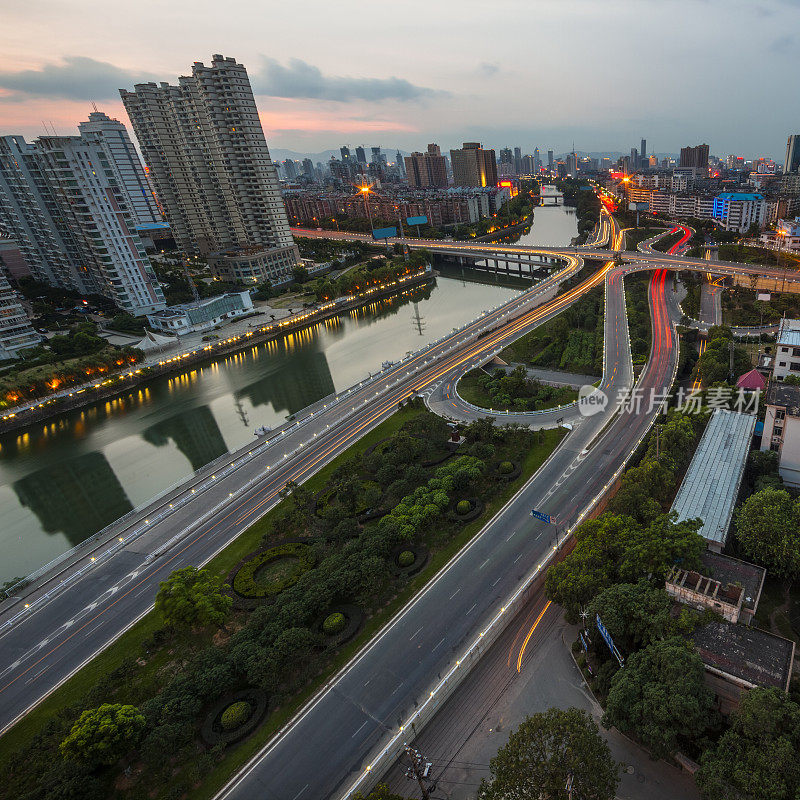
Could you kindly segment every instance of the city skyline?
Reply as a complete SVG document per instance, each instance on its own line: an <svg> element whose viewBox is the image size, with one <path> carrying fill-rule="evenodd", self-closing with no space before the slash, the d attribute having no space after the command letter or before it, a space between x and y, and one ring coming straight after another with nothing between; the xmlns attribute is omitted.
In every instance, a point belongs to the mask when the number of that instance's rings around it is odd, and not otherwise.
<svg viewBox="0 0 800 800"><path fill-rule="evenodd" d="M449 148L463 141L481 141L490 148L518 145L530 153L536 146L568 151L574 138L576 150L620 150L646 136L651 152L676 152L690 141L709 141L712 153L782 158L787 134L797 128L796 115L775 84L775 75L796 69L800 55L790 31L800 20L800 4L791 0L768 0L755 4L735 3L740 14L726 14L730 2L679 0L659 4L617 0L599 6L582 0L538 3L535 9L516 2L502 2L487 19L474 4L442 6L440 26L419 26L425 6L411 3L402 18L387 8L362 16L351 2L332 7L309 2L301 26L297 8L269 10L269 29L281 29L281 36L265 39L267 20L250 0L238 0L217 15L213 5L173 3L162 26L152 26L146 2L138 15L108 22L97 0L83 0L69 10L47 0L34 0L32 8L6 10L6 38L0 63L0 111L6 132L35 137L51 124L59 135L74 134L74 120L84 118L92 101L110 116L127 120L117 89L188 72L186 65L220 51L247 65L267 138L272 148L309 152L332 148L345 141L375 141L411 152L434 140ZM494 40L499 47L487 51L485 43Z"/></svg>

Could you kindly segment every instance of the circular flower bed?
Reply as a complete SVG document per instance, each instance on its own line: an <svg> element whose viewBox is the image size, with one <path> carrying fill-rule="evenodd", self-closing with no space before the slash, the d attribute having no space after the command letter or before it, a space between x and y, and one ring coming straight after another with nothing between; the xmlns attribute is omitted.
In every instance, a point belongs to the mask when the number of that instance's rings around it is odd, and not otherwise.
<svg viewBox="0 0 800 800"><path fill-rule="evenodd" d="M508 481L516 479L521 474L522 470L520 465L508 460L504 460L497 464L494 469L496 474L501 478Z"/></svg>
<svg viewBox="0 0 800 800"><path fill-rule="evenodd" d="M322 629L324 634L328 636L333 636L338 634L346 627L347 619L343 613L337 611L328 615L323 622Z"/></svg>
<svg viewBox="0 0 800 800"><path fill-rule="evenodd" d="M427 548L420 544L410 544L406 544L400 545L393 550L390 556L389 567L391 572L396 576L409 576L415 574L421 570L427 562L429 555Z"/></svg>
<svg viewBox="0 0 800 800"><path fill-rule="evenodd" d="M248 599L263 599L277 594L294 585L303 573L314 566L313 554L308 544L296 542L278 545L256 553L249 557L233 574L231 582L232 589L238 596Z"/></svg>
<svg viewBox="0 0 800 800"><path fill-rule="evenodd" d="M317 625L324 638L324 644L329 647L337 647L355 636L360 628L364 618L364 613L358 606L347 604L340 604L328 613Z"/></svg>
<svg viewBox="0 0 800 800"><path fill-rule="evenodd" d="M212 706L207 713L201 726L201 737L206 744L211 747L221 743L225 745L239 741L253 732L261 722L267 709L268 697L260 688L252 687L225 696Z"/></svg>
<svg viewBox="0 0 800 800"><path fill-rule="evenodd" d="M448 517L461 523L465 523L470 522L478 518L482 513L484 509L484 503L478 498L464 498L451 504Z"/></svg>
<svg viewBox="0 0 800 800"><path fill-rule="evenodd" d="M222 713L219 720L220 725L225 732L231 732L239 728L249 720L253 710L253 706L246 700L240 700L229 705Z"/></svg>
<svg viewBox="0 0 800 800"><path fill-rule="evenodd" d="M502 461L498 466L498 472L503 475L511 474L514 470L514 464L510 461Z"/></svg>
<svg viewBox="0 0 800 800"><path fill-rule="evenodd" d="M403 550L398 556L396 560L397 565L402 568L407 568L413 565L416 559L414 552L410 550Z"/></svg>
<svg viewBox="0 0 800 800"><path fill-rule="evenodd" d="M463 516L469 513L472 508L470 501L465 499L458 502L456 506L456 513Z"/></svg>

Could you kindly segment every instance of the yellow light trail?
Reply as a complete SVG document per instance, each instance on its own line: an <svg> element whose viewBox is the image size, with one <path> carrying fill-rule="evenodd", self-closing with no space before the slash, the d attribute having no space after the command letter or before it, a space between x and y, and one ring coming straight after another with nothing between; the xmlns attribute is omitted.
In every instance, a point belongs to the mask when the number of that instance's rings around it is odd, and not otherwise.
<svg viewBox="0 0 800 800"><path fill-rule="evenodd" d="M543 617L546 612L551 605L553 601L548 601L529 631L524 641L520 650L517 662L517 672L520 673L524 654L529 641Z"/></svg>

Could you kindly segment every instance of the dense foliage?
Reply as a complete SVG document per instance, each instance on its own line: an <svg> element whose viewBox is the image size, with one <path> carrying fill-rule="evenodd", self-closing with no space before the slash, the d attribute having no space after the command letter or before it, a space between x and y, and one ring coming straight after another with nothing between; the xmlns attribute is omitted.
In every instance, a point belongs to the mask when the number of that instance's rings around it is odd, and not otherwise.
<svg viewBox="0 0 800 800"><path fill-rule="evenodd" d="M510 736L507 744L500 749L490 762L490 778L482 782L478 795L479 800L508 800L512 798L529 798L539 800L555 800L568 797L565 787L570 783L572 796L597 800L614 800L619 782L619 766L613 759L608 745L599 734L598 726L586 711L575 708L564 710L552 708L547 711L528 716Z"/></svg>
<svg viewBox="0 0 800 800"><path fill-rule="evenodd" d="M573 389L566 387L553 387L527 377L525 367L520 365L510 372L498 368L491 374L476 369L467 374L459 381L458 390L462 398L480 407L507 410L529 411L548 408L573 402L577 399L577 394Z"/></svg>
<svg viewBox="0 0 800 800"><path fill-rule="evenodd" d="M725 382L733 383L741 375L751 369L751 361L745 349L734 344L731 329L725 326L714 326L709 330L707 347L704 353L699 357L695 369L694 378L700 378L703 386L709 386L716 383ZM732 373L730 361L731 345L733 349L733 368Z"/></svg>
<svg viewBox="0 0 800 800"><path fill-rule="evenodd" d="M608 697L603 723L605 727L615 726L639 739L655 757L671 757L679 747L698 740L709 723L713 702L713 695L704 683L704 666L699 656L684 639L675 637L666 640L658 641L631 655L623 668L615 674Z"/></svg>
<svg viewBox="0 0 800 800"><path fill-rule="evenodd" d="M145 718L137 708L131 705L113 704L104 704L97 708L84 711L60 746L60 751L65 759L89 765L111 765L137 743L146 723Z"/></svg>
<svg viewBox="0 0 800 800"><path fill-rule="evenodd" d="M161 583L155 602L156 611L161 614L166 624L178 628L188 629L196 626L223 625L232 605L232 599L224 593L225 588L219 579L206 569L200 569L191 566L172 572L168 579Z"/></svg>

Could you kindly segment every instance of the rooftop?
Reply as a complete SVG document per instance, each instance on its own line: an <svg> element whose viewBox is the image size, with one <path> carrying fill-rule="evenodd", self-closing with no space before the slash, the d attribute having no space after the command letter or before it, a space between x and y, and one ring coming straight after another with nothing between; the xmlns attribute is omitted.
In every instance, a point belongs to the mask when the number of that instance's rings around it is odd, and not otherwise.
<svg viewBox="0 0 800 800"><path fill-rule="evenodd" d="M776 345L793 346L800 346L800 320L782 318L779 324L779 328L776 341Z"/></svg>
<svg viewBox="0 0 800 800"><path fill-rule="evenodd" d="M743 606L754 610L758 602L766 573L764 568L738 559L709 551L705 551L701 556L701 560L711 577L723 585L740 585L744 591Z"/></svg>
<svg viewBox="0 0 800 800"><path fill-rule="evenodd" d="M704 522L699 533L707 540L724 546L739 488L756 421L755 416L717 408L712 415L673 503L671 510L677 512L679 521L701 518Z"/></svg>
<svg viewBox="0 0 800 800"><path fill-rule="evenodd" d="M788 415L796 417L800 416L800 386L795 386L777 381L770 381L766 395L766 405L776 406L785 408Z"/></svg>
<svg viewBox="0 0 800 800"><path fill-rule="evenodd" d="M714 622L696 629L690 637L704 664L755 686L773 687L786 690L791 676L794 651L794 642L759 629L725 622Z"/></svg>
<svg viewBox="0 0 800 800"><path fill-rule="evenodd" d="M718 195L717 199L727 201L759 201L764 199L763 195L755 193L726 192L728 193L722 193Z"/></svg>

